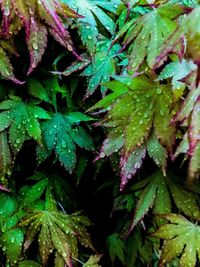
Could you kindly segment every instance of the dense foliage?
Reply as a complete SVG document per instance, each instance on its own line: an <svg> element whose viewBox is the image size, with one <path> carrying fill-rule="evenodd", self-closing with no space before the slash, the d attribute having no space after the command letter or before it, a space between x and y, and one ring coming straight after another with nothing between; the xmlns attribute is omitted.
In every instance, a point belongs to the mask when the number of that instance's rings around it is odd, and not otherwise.
<svg viewBox="0 0 200 267"><path fill-rule="evenodd" d="M200 2L196 0L145 0L0 0L1 25L0 36L0 239L0 265L14 267L64 266L73 267L123 266L127 267L140 266L168 266L193 267L200 264L200 185L198 180L200 172Z"/></svg>

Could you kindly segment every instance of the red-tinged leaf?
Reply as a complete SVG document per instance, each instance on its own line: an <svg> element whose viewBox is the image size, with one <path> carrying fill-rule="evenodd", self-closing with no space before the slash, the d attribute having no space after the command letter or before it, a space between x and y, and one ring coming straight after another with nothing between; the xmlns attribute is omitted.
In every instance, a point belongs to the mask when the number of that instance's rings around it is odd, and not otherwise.
<svg viewBox="0 0 200 267"><path fill-rule="evenodd" d="M18 15L22 21L25 26L29 26L28 25L30 21L30 8L28 6L29 3L25 3L27 2L23 0L11 0L16 11L16 15ZM34 10L35 2L36 1L31 1L31 6L31 10ZM29 2L30 2L30 1L26 1Z"/></svg>
<svg viewBox="0 0 200 267"><path fill-rule="evenodd" d="M32 16L30 23L29 30L30 30L30 34L26 37L27 39L27 43L30 55L30 66L27 73L29 75L38 64L40 62L43 55L45 51L45 49L47 45L47 31L46 27L37 22Z"/></svg>
<svg viewBox="0 0 200 267"><path fill-rule="evenodd" d="M8 57L2 48L0 46L0 74L4 79L8 80L12 80L14 82L18 84L22 84L25 82L22 82L15 78L13 71L13 68Z"/></svg>
<svg viewBox="0 0 200 267"><path fill-rule="evenodd" d="M62 42L62 43L68 50L73 52L74 50L73 44L69 33L66 29L61 19L58 15L57 12L57 8L61 6L57 0L52 1L46 0L42 0L40 5L38 5L38 7L40 14L45 21L52 29L53 37L55 37L56 40L58 40L58 35Z"/></svg>
<svg viewBox="0 0 200 267"><path fill-rule="evenodd" d="M141 166L146 155L146 149L143 147L136 147L134 151L127 157L121 157L120 166L121 164L121 180L120 189L123 190L128 181L134 176L138 169L140 169Z"/></svg>
<svg viewBox="0 0 200 267"><path fill-rule="evenodd" d="M188 178L191 182L192 181L196 178L197 178L200 171L200 162L199 158L200 152L199 153L200 141L200 123L199 125L200 117L200 85L198 88L192 89L186 98L184 102L180 112L177 113L174 120L176 122L180 122L182 123L184 127L188 127L186 134L184 136L183 140L177 149L175 153L175 158L178 154L182 153L186 153L186 154L190 159L188 173Z"/></svg>
<svg viewBox="0 0 200 267"><path fill-rule="evenodd" d="M167 154L165 150L166 148L171 153L175 137L175 126L171 124L171 120L173 112L173 95L170 87L166 85L162 85L149 79L146 76L142 75L133 78L128 76L125 79L121 78L120 81L112 81L104 84L113 92L105 97L99 102L93 106L90 110L101 109L100 112L108 111L108 113L105 117L99 124L108 128L108 137L104 143L101 150L100 157L108 156L116 151L121 150L121 158L120 165L122 169L121 174L122 181L121 190L125 185L125 184L136 172L141 166L145 153L140 150L139 146L144 147L140 149L146 150L146 142L151 134L155 135L159 144L159 151L155 151L160 155L154 155L154 159L157 165L159 160L159 165L164 171L166 163L165 159ZM134 154L139 149L141 157L135 157ZM162 160L159 158L162 154ZM154 149L157 150L156 145Z"/></svg>

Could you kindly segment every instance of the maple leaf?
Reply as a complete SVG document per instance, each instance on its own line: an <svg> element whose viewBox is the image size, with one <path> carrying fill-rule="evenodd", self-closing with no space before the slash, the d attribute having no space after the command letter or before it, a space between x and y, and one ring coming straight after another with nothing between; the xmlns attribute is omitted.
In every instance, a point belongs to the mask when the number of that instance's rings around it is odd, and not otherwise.
<svg viewBox="0 0 200 267"><path fill-rule="evenodd" d="M200 250L199 246L200 238L200 228L198 224L194 224L181 215L175 214L171 214L167 215L163 215L161 216L169 221L169 222L161 226L152 236L158 237L165 240L164 244L162 248L162 252L159 266L165 266L167 262L169 262L177 256L181 256L180 261L180 267L184 267L188 266L195 267L197 260L197 254L200 259Z"/></svg>
<svg viewBox="0 0 200 267"><path fill-rule="evenodd" d="M84 216L76 213L69 215L64 214L64 213L56 210L55 202L50 193L48 189L47 191L45 206L45 210L34 210L21 220L19 224L20 227L26 227L26 240L23 247L27 250L34 239L35 236L39 234L38 239L39 249L42 261L45 266L51 253L55 250L57 253L69 267L71 262L71 257L78 258L78 250L77 243L78 241L83 245L87 247L93 248L91 244L90 237L85 228L90 225L90 221Z"/></svg>
<svg viewBox="0 0 200 267"><path fill-rule="evenodd" d="M167 39L171 36L178 26L175 20L183 11L179 4L166 4L158 7L140 17L135 21L135 18L130 21L126 24L122 28L116 36L114 42L118 40L122 36L125 34L124 40L123 42L125 46L130 44L129 51L130 52L129 59L129 68L133 71L137 70L143 62L145 58L149 67L153 68L155 61L157 57L160 53L160 49Z"/></svg>
<svg viewBox="0 0 200 267"><path fill-rule="evenodd" d="M28 74L30 74L40 61L44 53L47 43L47 29L60 44L66 47L66 48L77 56L75 49L74 49L72 41L64 23L63 17L78 18L80 16L66 5L65 4L61 4L59 0L50 1L46 0L37 1L39 0L25 1L26 0L7 1L1 0L0 3L3 19L2 21L3 25L1 34L7 38L15 34L24 26L26 33L26 41L30 56L30 66L28 70ZM7 75L9 79L14 80L12 73ZM12 69L10 65L9 73ZM2 55L2 57L4 52L0 51ZM3 60L6 60L5 56ZM9 67L8 61L7 66Z"/></svg>
<svg viewBox="0 0 200 267"><path fill-rule="evenodd" d="M174 119L175 122L181 122L183 126L187 126L189 128L188 129L177 150L175 154L175 158L178 154L182 153L186 153L190 159L188 176L190 180L194 180L199 175L200 169L200 163L199 159L200 151L200 127L199 123L200 117L200 99L199 101L200 93L200 86L197 88L191 89L185 100L182 105L181 109L180 110L176 115Z"/></svg>
<svg viewBox="0 0 200 267"><path fill-rule="evenodd" d="M88 77L88 86L86 96L87 97L94 93L98 86L102 83L108 82L112 76L116 74L117 62L118 62L117 57L120 50L120 45L117 44L113 46L108 50L111 44L111 42L107 40L103 40L103 41L97 43L96 48L96 52L92 58L92 62L91 63L84 71L81 75L84 76ZM106 91L106 87L103 85L101 85L101 91L102 95L104 95Z"/></svg>
<svg viewBox="0 0 200 267"><path fill-rule="evenodd" d="M6 100L0 103L0 110L4 110L0 114L0 132L2 132L9 128L9 141L12 149L15 154L20 150L25 140L32 138L38 142L38 143L42 143L41 130L39 120L45 120L50 118L47 112L43 109L31 102L28 104L24 103L21 98L15 96L11 100Z"/></svg>
<svg viewBox="0 0 200 267"><path fill-rule="evenodd" d="M99 1L97 0L67 0L69 1L64 0L67 4L79 14L83 16L83 18L81 18L77 19L77 23L78 31L81 37L82 42L87 46L88 51L92 54L94 53L96 49L96 45L98 38L99 33L97 25L97 20L101 23L110 34L113 35L115 30L115 24L113 20L111 18L105 11L105 10L111 13L115 13L116 10L121 1L119 0L106 1L104 0Z"/></svg>
<svg viewBox="0 0 200 267"><path fill-rule="evenodd" d="M65 114L57 113L52 115L51 119L42 125L42 134L44 146L42 147L38 147L37 151L37 155L39 162L40 162L47 158L51 153L54 150L57 157L60 162L65 168L67 170L71 172L74 169L76 161L76 143L79 147L91 150L93 147L92 139L82 126L78 125L82 121L87 121L91 120L91 117L85 115L79 112L72 112Z"/></svg>
<svg viewBox="0 0 200 267"><path fill-rule="evenodd" d="M174 127L170 125L170 123L172 116L172 107L173 101L171 89L166 85L161 85L158 83L152 81L145 76L137 76L139 77L122 79L106 83L105 86L113 92L109 94L96 104L88 111L98 109L109 112L106 116L99 124L108 128L108 137L104 142L99 157L110 156L113 152L121 151L121 187L122 189L127 182L136 172L136 171L141 165L146 153L145 143L153 130L153 132L155 137L150 144L150 140L147 145L150 156L154 159L156 163L164 169L166 154L164 147L171 151L171 147L174 141ZM159 159L159 154L162 155L162 159ZM152 151L158 149L158 151Z"/></svg>
<svg viewBox="0 0 200 267"><path fill-rule="evenodd" d="M67 76L74 72L86 68L80 75L88 78L88 85L86 94L86 98L93 94L99 85L101 90L102 95L104 95L106 91L106 87L102 83L108 82L112 76L116 74L117 64L119 62L119 58L123 58L125 54L118 54L121 47L117 44L111 47L111 41L105 38L101 41L97 42L96 47L96 51L93 56L91 62L85 56L85 61L82 62L78 61L73 62L68 68L61 72L57 70L51 73Z"/></svg>
<svg viewBox="0 0 200 267"><path fill-rule="evenodd" d="M171 199L172 199L178 209L186 215L192 218L198 219L200 215L200 210L197 201L192 193L182 188L175 183L173 179L168 176L164 177L159 171L149 177L135 184L132 188L132 190L140 191L138 198L139 198L137 202L136 207L135 213L132 225L130 229L131 230L138 224L149 211L151 209L153 209L153 213L158 214L163 214L170 213L172 208ZM165 199L165 202L162 200Z"/></svg>

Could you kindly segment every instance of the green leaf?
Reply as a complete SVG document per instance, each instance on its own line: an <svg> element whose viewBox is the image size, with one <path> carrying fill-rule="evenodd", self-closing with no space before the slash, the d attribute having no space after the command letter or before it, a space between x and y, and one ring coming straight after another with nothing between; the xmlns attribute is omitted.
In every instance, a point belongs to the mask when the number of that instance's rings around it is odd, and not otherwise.
<svg viewBox="0 0 200 267"><path fill-rule="evenodd" d="M98 264L101 258L101 255L94 255L90 256L90 257L86 263L82 265L84 266L81 267L100 267L102 266Z"/></svg>
<svg viewBox="0 0 200 267"><path fill-rule="evenodd" d="M34 261L30 260L25 260L18 263L18 265L20 267L40 267L42 266L38 263Z"/></svg>
<svg viewBox="0 0 200 267"><path fill-rule="evenodd" d="M11 216L16 210L18 206L16 199L10 195L9 194L0 192L0 224L1 230L2 232L3 221L11 217Z"/></svg>
<svg viewBox="0 0 200 267"><path fill-rule="evenodd" d="M6 175L10 174L10 171L12 163L10 148L8 143L7 132L5 131L1 132L0 133L0 179L4 178Z"/></svg>
<svg viewBox="0 0 200 267"><path fill-rule="evenodd" d="M148 178L137 183L131 188L136 191L140 190L139 194L139 198L137 203L133 222L131 228L131 230L138 224L149 211L152 207L154 214L163 214L170 213L172 204L171 203L171 198L178 209L186 215L192 218L199 220L200 212L196 196L192 193L182 188L178 185L176 185L172 178L169 176L164 177L160 172L156 172ZM163 203L163 199L165 200Z"/></svg>
<svg viewBox="0 0 200 267"><path fill-rule="evenodd" d="M169 86L163 85L152 81L143 75L133 78L128 77L119 81L113 81L108 83L108 88L114 91L89 110L100 109L100 111L108 110L108 113L99 124L108 128L108 136L103 145L100 156L110 155L115 151L121 150L121 165L122 169L121 176L121 183L123 187L140 166L145 155L145 143L152 131L161 144L160 144L159 150L154 152L162 154L162 164L160 161L159 165L163 168L165 161L165 148L171 152L173 142L174 144L175 130L174 125L171 124L173 98L171 90ZM153 158L158 164L158 158L156 161L156 154ZM161 143L164 148L162 149ZM111 147L115 149L110 149Z"/></svg>
<svg viewBox="0 0 200 267"><path fill-rule="evenodd" d="M120 237L118 233L115 233L113 234L107 238L107 244L112 264L114 264L115 259L118 258L124 265L125 261L125 254L124 256L125 250L125 246L124 242Z"/></svg>
<svg viewBox="0 0 200 267"><path fill-rule="evenodd" d="M113 20L111 18L105 11L105 10L114 14L120 2L120 0L105 1L105 0L100 1L86 0L63 0L64 4L66 2L67 4L79 14L83 16L83 18L80 18L76 21L78 21L77 25L79 33L81 37L83 44L87 46L88 51L92 54L94 53L96 49L96 45L99 33L98 31L97 22L96 18L112 36L113 33L114 35L115 28L115 24Z"/></svg>
<svg viewBox="0 0 200 267"><path fill-rule="evenodd" d="M82 126L77 125L82 120L84 121L90 118L85 115L80 113L75 112L74 117L72 112L66 115L59 113L54 114L51 119L42 125L44 148L43 150L52 151L54 150L56 155L60 162L65 168L67 170L71 172L74 169L76 161L76 144L81 147L90 150L94 147L91 138L87 133ZM37 151L39 157L40 155L40 151ZM72 124L72 119L74 121Z"/></svg>
<svg viewBox="0 0 200 267"><path fill-rule="evenodd" d="M1 246L3 251L6 256L7 261L13 266L17 263L20 257L22 249L22 247L24 239L24 235L21 229L17 228L13 229L1 234L0 241Z"/></svg>
<svg viewBox="0 0 200 267"><path fill-rule="evenodd" d="M31 79L28 80L28 90L29 94L39 99L48 103L51 103L50 97L48 91L39 80L31 78Z"/></svg>
<svg viewBox="0 0 200 267"><path fill-rule="evenodd" d="M12 149L15 154L20 150L25 140L32 138L41 144L42 139L41 136L41 130L39 120L45 120L50 118L48 114L45 110L38 106L36 106L32 103L27 104L23 102L21 98L16 98L12 100L6 100L0 103L0 110L5 110L0 113L1 126L0 124L0 131L4 131L5 129L9 128L9 139Z"/></svg>
<svg viewBox="0 0 200 267"><path fill-rule="evenodd" d="M84 76L88 77L88 86L86 96L87 97L94 93L94 92L100 84L110 81L111 77L116 74L117 63L118 61L117 57L120 50L120 45L117 44L113 46L109 49L110 45L111 47L111 42L106 39L102 41L97 43L96 53L93 56L91 64L86 68L82 74L82 76ZM106 89L105 85L101 85L101 93L105 95Z"/></svg>
<svg viewBox="0 0 200 267"><path fill-rule="evenodd" d="M181 14L183 10L180 5L176 4L165 4L153 9L152 11L138 18L138 20L133 19L129 24L130 24L128 28L126 24L125 25L114 39L116 40L126 32L124 39L124 44L130 44L129 51L130 51L129 62L129 68L133 71L137 70L142 63L146 56L147 63L150 68L153 68L155 61L157 57L160 53L160 48L165 42L173 33L177 27L177 23L174 19Z"/></svg>
<svg viewBox="0 0 200 267"><path fill-rule="evenodd" d="M13 68L10 62L9 58L6 53L3 49L4 48L0 47L0 74L3 78L7 80L11 80L16 83L18 84L22 84L24 83L16 79L13 72Z"/></svg>
<svg viewBox="0 0 200 267"><path fill-rule="evenodd" d="M199 126L200 115L199 111L200 107L200 103L199 99L200 93L200 86L197 88L195 88L190 91L182 105L182 106L179 112L178 111L173 121L180 122L185 126L189 126L188 127L186 134L176 152L175 155L176 156L180 153L186 153L186 154L190 159L188 175L190 180L193 181L199 175L200 169L199 152L200 154L200 124Z"/></svg>
<svg viewBox="0 0 200 267"><path fill-rule="evenodd" d="M147 148L148 154L162 170L164 174L166 170L167 160L167 152L165 148L161 145L159 141L154 134L147 142Z"/></svg>
<svg viewBox="0 0 200 267"><path fill-rule="evenodd" d="M197 258L197 254L200 258L200 251L199 247L200 237L200 227L196 224L194 224L181 215L173 214L161 216L169 221L167 224L161 226L153 235L162 239L165 239L165 242L162 248L161 260L160 261L161 266L164 266L168 262L169 262L177 256L181 256L180 261L180 267L185 267L189 266L194 267L196 266Z"/></svg>
<svg viewBox="0 0 200 267"><path fill-rule="evenodd" d="M35 210L34 212L30 213L27 217L23 218L19 225L22 227L27 227L26 234L25 249L28 249L33 240L35 236L39 233L38 239L39 245L39 249L41 257L43 264L47 263L49 256L54 250L60 255L66 264L69 264L71 261L71 257L78 258L78 251L77 244L78 240L82 245L93 248L92 247L89 235L86 230L86 227L90 225L89 220L85 217L76 213L69 215L67 215L62 212L45 210L39 211Z"/></svg>
<svg viewBox="0 0 200 267"><path fill-rule="evenodd" d="M47 178L43 178L35 184L29 187L25 186L25 190L23 190L23 186L21 189L23 193L22 194L22 199L21 201L23 206L26 207L31 207L34 203L35 202L40 199L41 196L44 192L48 184L48 180Z"/></svg>

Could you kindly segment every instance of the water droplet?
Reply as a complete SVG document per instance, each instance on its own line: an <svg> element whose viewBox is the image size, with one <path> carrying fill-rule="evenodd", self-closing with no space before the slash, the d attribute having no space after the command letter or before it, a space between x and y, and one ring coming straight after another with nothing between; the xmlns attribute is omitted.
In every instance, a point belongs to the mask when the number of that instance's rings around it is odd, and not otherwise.
<svg viewBox="0 0 200 267"><path fill-rule="evenodd" d="M32 45L33 49L37 50L38 48L38 47L37 43L33 43Z"/></svg>
<svg viewBox="0 0 200 267"><path fill-rule="evenodd" d="M162 93L162 89L161 88L157 88L157 94L161 94Z"/></svg>

